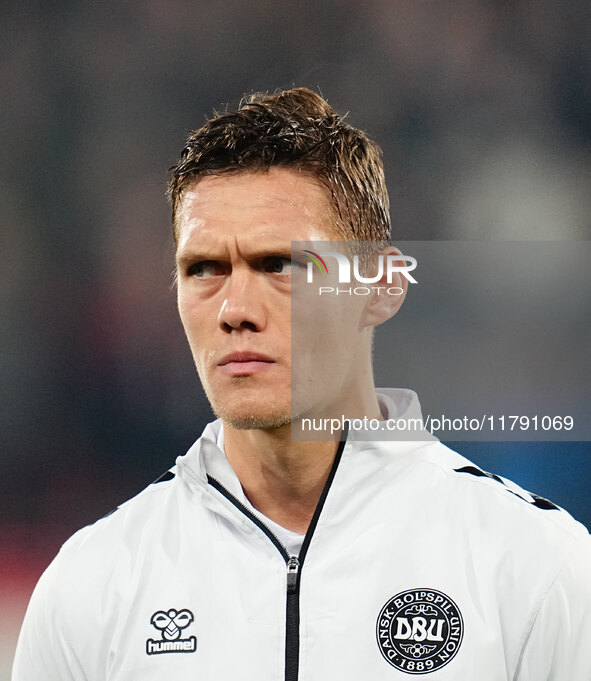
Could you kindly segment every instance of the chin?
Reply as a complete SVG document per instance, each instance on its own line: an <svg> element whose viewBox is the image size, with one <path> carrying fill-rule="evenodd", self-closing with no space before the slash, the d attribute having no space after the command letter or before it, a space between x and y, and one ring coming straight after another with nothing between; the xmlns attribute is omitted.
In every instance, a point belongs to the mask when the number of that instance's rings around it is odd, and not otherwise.
<svg viewBox="0 0 591 681"><path fill-rule="evenodd" d="M229 414L231 415L217 414L226 424L237 430L276 430L285 426L291 423L291 419L290 415L262 417L259 415L241 415Z"/></svg>
<svg viewBox="0 0 591 681"><path fill-rule="evenodd" d="M279 398L270 403L268 394L264 400L243 398L234 401L238 403L223 402L219 400L210 400L215 415L233 428L242 430L257 429L271 430L280 428L290 423L292 418L289 400L285 402Z"/></svg>
<svg viewBox="0 0 591 681"><path fill-rule="evenodd" d="M283 412L274 412L269 413L238 411L221 409L215 411L217 417L222 419L225 423L234 428L240 430L258 429L263 430L274 430L288 425L291 421L291 414Z"/></svg>

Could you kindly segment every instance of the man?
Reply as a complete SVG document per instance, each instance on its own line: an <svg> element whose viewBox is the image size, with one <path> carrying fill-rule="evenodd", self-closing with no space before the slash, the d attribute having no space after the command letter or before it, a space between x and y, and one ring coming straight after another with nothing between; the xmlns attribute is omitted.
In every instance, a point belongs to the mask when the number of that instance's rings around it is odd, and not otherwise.
<svg viewBox="0 0 591 681"><path fill-rule="evenodd" d="M292 387L290 302L293 274L303 266L291 253L292 241L373 241L382 255L401 255L383 243L389 238L388 202L378 148L363 133L345 124L323 99L307 89L296 89L269 96L255 95L237 111L218 115L190 137L170 182L177 266L179 311L203 386L218 418L167 474L114 513L71 538L41 579L26 614L14 668L14 681L227 680L403 679L430 673L432 679L494 681L588 681L591 677L591 540L586 530L563 511L508 482L485 473L432 438L413 442L355 441L342 432L340 441L298 442L291 433L309 413L381 420L418 414L416 396L409 390L374 391L371 364L372 329L393 315L401 305L408 281L400 268L389 283L400 295L371 295L336 301L319 334L302 349L305 370Z"/></svg>

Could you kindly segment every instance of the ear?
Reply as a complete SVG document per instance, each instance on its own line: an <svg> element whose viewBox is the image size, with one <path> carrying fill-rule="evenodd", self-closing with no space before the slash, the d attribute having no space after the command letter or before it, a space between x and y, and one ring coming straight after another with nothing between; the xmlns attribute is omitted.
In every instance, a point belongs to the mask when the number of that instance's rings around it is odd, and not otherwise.
<svg viewBox="0 0 591 681"><path fill-rule="evenodd" d="M397 260L391 256L402 255L401 251L393 246L389 246L379 252L383 259L383 269L381 279L373 285L374 289L371 296L369 296L364 316L364 322L366 326L378 326L395 315L403 304L407 292L409 280L399 272L389 270L388 263L394 267L407 267L408 263L404 260Z"/></svg>

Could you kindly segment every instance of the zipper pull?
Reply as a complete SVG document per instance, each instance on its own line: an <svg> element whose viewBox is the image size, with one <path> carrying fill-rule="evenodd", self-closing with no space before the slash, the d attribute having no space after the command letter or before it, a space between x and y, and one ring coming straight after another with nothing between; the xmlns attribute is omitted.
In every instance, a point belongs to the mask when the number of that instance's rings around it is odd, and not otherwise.
<svg viewBox="0 0 591 681"><path fill-rule="evenodd" d="M294 556L289 558L287 565L287 588L288 592L294 592L296 588L297 580L299 569L300 564L298 558Z"/></svg>

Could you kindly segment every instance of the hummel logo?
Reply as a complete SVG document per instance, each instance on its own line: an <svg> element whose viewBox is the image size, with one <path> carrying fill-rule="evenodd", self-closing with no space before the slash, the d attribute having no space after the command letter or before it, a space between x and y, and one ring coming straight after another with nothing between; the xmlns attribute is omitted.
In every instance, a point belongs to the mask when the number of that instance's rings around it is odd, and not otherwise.
<svg viewBox="0 0 591 681"><path fill-rule="evenodd" d="M174 609L170 609L167 611L157 611L151 618L150 622L154 627L162 632L162 640L154 640L150 638L146 640L146 653L150 655L164 653L172 653L176 652L185 653L195 652L197 643L195 635L185 639L181 638L182 630L187 628L194 620L193 613L189 610L185 609L178 611Z"/></svg>

